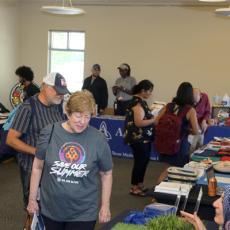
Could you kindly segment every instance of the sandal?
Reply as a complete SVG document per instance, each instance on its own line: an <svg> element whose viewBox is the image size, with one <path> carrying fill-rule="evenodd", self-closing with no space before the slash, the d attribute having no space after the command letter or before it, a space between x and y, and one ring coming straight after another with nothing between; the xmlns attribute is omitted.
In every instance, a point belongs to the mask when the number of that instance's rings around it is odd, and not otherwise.
<svg viewBox="0 0 230 230"><path fill-rule="evenodd" d="M137 187L143 192L146 192L150 189L148 188L143 185Z"/></svg>
<svg viewBox="0 0 230 230"><path fill-rule="evenodd" d="M136 188L135 189L133 188L130 189L130 194L135 196L146 197L146 193L141 190L142 189Z"/></svg>

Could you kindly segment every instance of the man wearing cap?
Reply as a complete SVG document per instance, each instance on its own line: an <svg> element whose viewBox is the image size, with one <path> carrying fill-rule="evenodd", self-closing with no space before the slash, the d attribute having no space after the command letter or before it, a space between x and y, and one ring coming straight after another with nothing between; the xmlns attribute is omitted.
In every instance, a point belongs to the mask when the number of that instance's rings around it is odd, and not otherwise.
<svg viewBox="0 0 230 230"><path fill-rule="evenodd" d="M117 79L114 86L112 87L113 93L116 97L116 101L114 103L114 109L115 115L117 115L124 116L126 112L126 109L129 104L131 99L132 99L132 89L136 84L136 80L135 78L130 76L130 74L131 70L129 65L125 63L123 63L118 67L119 71L121 77Z"/></svg>
<svg viewBox="0 0 230 230"><path fill-rule="evenodd" d="M20 172L23 191L24 208L26 208L28 204L29 188L30 179L33 161L36 150L36 145L41 129L49 124L66 119L63 113L62 106L63 96L69 92L67 88L65 79L61 74L57 73L51 73L43 78L43 82L40 93L35 95L29 99L22 103L18 110L13 122L12 126L9 131L7 138L7 144L13 148L18 151L18 161Z"/></svg>
<svg viewBox="0 0 230 230"><path fill-rule="evenodd" d="M83 84L82 89L85 89L89 91L93 94L95 101L97 105L98 113L101 114L107 106L108 102L108 90L106 82L102 77L100 77L101 68L99 64L94 64L91 69L92 75L88 77L85 79Z"/></svg>

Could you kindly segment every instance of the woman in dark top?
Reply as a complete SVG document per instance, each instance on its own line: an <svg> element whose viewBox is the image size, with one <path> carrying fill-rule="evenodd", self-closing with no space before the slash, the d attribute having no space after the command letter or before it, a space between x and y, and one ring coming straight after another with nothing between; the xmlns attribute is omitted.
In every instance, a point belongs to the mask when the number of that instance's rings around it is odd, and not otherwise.
<svg viewBox="0 0 230 230"><path fill-rule="evenodd" d="M156 123L158 123L161 118L164 114L168 112L173 113L178 116L186 110L184 117L182 118L181 133L181 146L179 152L173 155L159 154L159 160L162 162L168 163L167 164L162 173L158 179L159 184L167 175L167 168L171 165L182 167L186 163L189 161L188 148L187 138L189 133L196 134L200 132L198 123L195 109L193 108L194 102L193 93L193 89L192 85L188 82L182 82L178 88L176 97L169 103L164 107L156 118Z"/></svg>
<svg viewBox="0 0 230 230"><path fill-rule="evenodd" d="M130 104L127 109L125 123L125 135L124 133L125 142L131 146L134 158L134 162L131 179L131 184L130 194L135 195L141 196L145 196L145 191L146 189L143 184L145 172L148 164L151 150L153 127L155 120L145 100L151 96L154 86L149 80L143 80L133 87L133 98Z"/></svg>
<svg viewBox="0 0 230 230"><path fill-rule="evenodd" d="M15 74L19 77L19 81L23 86L24 87L23 90L24 95L23 96L23 101L24 101L30 97L40 92L40 89L33 83L34 75L34 74L31 68L26 66L21 66L16 69Z"/></svg>

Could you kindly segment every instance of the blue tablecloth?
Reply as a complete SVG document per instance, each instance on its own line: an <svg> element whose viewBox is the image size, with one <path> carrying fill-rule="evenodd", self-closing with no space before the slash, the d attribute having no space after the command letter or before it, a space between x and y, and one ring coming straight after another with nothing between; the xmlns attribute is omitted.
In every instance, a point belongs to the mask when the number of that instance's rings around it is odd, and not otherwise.
<svg viewBox="0 0 230 230"><path fill-rule="evenodd" d="M103 133L104 133L109 144L112 152L112 155L127 158L131 158L133 157L132 152L130 147L124 143L123 133L124 129L124 119L113 117L106 117L100 116L98 117L93 117L90 122L91 125L95 127ZM152 150L150 159L152 160L156 160L157 158L157 153L153 150Z"/></svg>
<svg viewBox="0 0 230 230"><path fill-rule="evenodd" d="M206 134L205 132L204 140L204 144L206 144L212 140L213 140L214 136L219 137L230 137L230 127L228 126L212 126L208 127Z"/></svg>
<svg viewBox="0 0 230 230"><path fill-rule="evenodd" d="M124 119L116 117L117 116L101 116L97 117L93 117L90 122L90 124L98 129L105 134L106 137L109 143L113 155L116 156L128 158L132 158L132 152L130 147L124 143L123 135L124 125ZM230 127L222 126L210 126L205 134L204 139L204 144L206 144L213 139L214 136L223 137L230 137ZM151 157L152 161L157 159L157 153L152 148Z"/></svg>
<svg viewBox="0 0 230 230"><path fill-rule="evenodd" d="M227 185L229 185L230 174L224 173L219 173L215 172L215 176L217 179L217 186L219 187L223 187ZM200 178L199 179L197 182L197 184L206 185L208 184L206 175L205 175ZM225 178L226 180L219 181L220 178Z"/></svg>

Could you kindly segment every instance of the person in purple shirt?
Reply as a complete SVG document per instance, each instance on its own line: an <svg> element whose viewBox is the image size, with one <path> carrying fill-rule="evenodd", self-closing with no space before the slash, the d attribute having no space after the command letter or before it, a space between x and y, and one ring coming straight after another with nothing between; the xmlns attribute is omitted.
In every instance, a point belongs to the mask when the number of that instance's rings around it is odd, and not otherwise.
<svg viewBox="0 0 230 230"><path fill-rule="evenodd" d="M189 138L189 142L191 143L190 150L191 153L195 151L195 150L203 145L204 134L206 131L208 127L211 116L211 108L208 96L206 93L201 92L198 88L194 88L193 90L194 98L194 103L195 101L194 107L196 111L197 115L197 119L202 133L197 135L190 135Z"/></svg>

